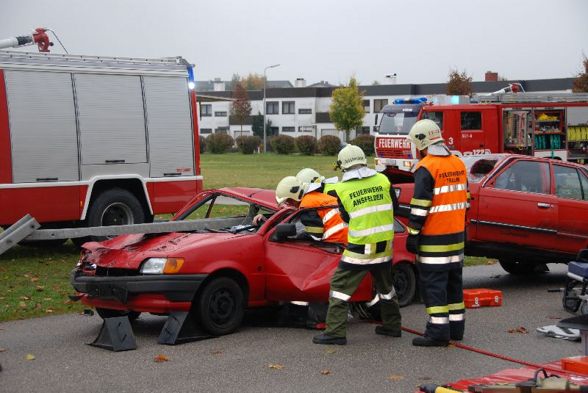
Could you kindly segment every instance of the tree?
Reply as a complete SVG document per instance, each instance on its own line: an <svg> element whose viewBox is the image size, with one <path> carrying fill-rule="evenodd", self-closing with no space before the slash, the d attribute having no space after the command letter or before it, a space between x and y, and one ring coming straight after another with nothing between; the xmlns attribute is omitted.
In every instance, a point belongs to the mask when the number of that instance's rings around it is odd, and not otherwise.
<svg viewBox="0 0 588 393"><path fill-rule="evenodd" d="M577 77L574 81L573 83L573 87L572 91L576 93L583 92L588 92L588 58L584 57L583 61L584 71L579 73Z"/></svg>
<svg viewBox="0 0 588 393"><path fill-rule="evenodd" d="M262 90L264 85L264 76L256 73L250 73L246 76L248 77L241 78L241 82L246 89L249 90Z"/></svg>
<svg viewBox="0 0 588 393"><path fill-rule="evenodd" d="M247 119L251 113L251 104L249 100L248 94L241 83L237 83L234 88L233 93L233 101L231 104L231 116L235 118L241 127L241 136L243 132L243 124Z"/></svg>
<svg viewBox="0 0 588 393"><path fill-rule="evenodd" d="M466 71L464 71L460 74L456 69L450 71L449 76L449 80L447 83L447 95L472 95L472 87L471 83L472 81L472 77L467 76Z"/></svg>
<svg viewBox="0 0 588 393"><path fill-rule="evenodd" d="M253 134L261 138L263 138L263 115L259 112L257 113L259 114L252 116L252 130Z"/></svg>
<svg viewBox="0 0 588 393"><path fill-rule="evenodd" d="M359 127L363 124L363 118L365 114L364 108L362 102L363 96L358 87L356 79L352 76L348 86L335 89L332 95L332 102L329 108L329 112L330 118L337 128L345 131L346 141L349 141L349 135L350 131Z"/></svg>

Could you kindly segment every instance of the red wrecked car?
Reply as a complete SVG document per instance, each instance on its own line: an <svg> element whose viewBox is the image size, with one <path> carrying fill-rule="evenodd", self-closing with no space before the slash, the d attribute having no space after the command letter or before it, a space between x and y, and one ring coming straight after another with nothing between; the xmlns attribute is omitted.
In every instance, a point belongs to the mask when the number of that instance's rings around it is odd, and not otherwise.
<svg viewBox="0 0 588 393"><path fill-rule="evenodd" d="M246 308L253 308L293 301L316 302L328 302L329 283L344 246L337 244L292 238L300 210L278 208L273 191L249 188L225 188L198 193L172 220L199 220L203 225L198 229L188 232L176 232L152 235L123 235L107 241L87 243L83 246L81 258L72 274L71 282L83 303L96 308L98 314L103 318L128 315L131 320L143 312L165 315L175 312L188 312L208 334L219 335L231 333L240 326ZM395 227L394 252L394 269L396 273L396 287L401 305L408 305L415 296L416 287L414 255L405 250L406 229L398 220ZM373 296L371 277L368 275L353 297L352 302L370 302ZM259 213L266 215L267 219L260 227L252 226L252 218Z"/></svg>

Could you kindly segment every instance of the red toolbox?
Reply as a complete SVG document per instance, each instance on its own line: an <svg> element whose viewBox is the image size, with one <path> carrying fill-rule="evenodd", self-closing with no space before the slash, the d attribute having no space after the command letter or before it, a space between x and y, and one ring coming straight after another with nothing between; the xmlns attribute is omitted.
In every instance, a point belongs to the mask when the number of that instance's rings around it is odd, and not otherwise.
<svg viewBox="0 0 588 393"><path fill-rule="evenodd" d="M588 357L584 356L574 356L576 357L561 358L561 365L563 369L568 371L581 373L582 374L588 374Z"/></svg>
<svg viewBox="0 0 588 393"><path fill-rule="evenodd" d="M484 289L463 289L464 297L465 308L476 308L488 306L501 306L503 297L502 291L498 290Z"/></svg>

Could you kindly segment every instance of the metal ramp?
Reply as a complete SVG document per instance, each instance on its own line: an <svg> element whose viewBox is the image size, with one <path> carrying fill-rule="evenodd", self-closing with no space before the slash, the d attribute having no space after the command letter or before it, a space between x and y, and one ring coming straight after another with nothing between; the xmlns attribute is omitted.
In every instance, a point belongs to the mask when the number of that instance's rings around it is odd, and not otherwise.
<svg viewBox="0 0 588 393"><path fill-rule="evenodd" d="M0 234L0 255L20 242L26 238L40 227L40 224L31 216L28 214L22 218L6 230Z"/></svg>
<svg viewBox="0 0 588 393"><path fill-rule="evenodd" d="M31 215L27 215L0 234L0 255L23 240L32 241L36 241L79 238L90 236L115 236L123 234L143 234L177 232L191 232L201 230L217 230L224 228L240 225L244 222L242 217L233 218L201 219L197 220L161 222L127 225L73 228L53 229L37 229L41 226Z"/></svg>

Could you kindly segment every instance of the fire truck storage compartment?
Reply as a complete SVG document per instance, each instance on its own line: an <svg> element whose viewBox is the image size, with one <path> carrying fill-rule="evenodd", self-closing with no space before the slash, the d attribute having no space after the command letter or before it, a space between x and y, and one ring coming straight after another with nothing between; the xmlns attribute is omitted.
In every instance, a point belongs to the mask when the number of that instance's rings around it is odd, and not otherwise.
<svg viewBox="0 0 588 393"><path fill-rule="evenodd" d="M76 131L76 123L71 73L7 70L4 72L9 118L13 179L13 183L21 183L55 181L72 181L79 180L78 164L78 145Z"/></svg>
<svg viewBox="0 0 588 393"><path fill-rule="evenodd" d="M568 159L573 161L576 160L586 160L588 157L588 107L571 107L567 108L567 137L569 153Z"/></svg>
<svg viewBox="0 0 588 393"><path fill-rule="evenodd" d="M145 165L134 167L140 174L146 177L148 170L147 161L145 119L143 104L141 81L140 76L121 75L75 74L74 78L77 103L80 138L82 173L82 179L90 175L101 174L99 168L84 168L88 165L123 164L145 163Z"/></svg>
<svg viewBox="0 0 588 393"><path fill-rule="evenodd" d="M195 176L194 163L192 121L188 86L185 79L168 77L143 76L145 95L145 109L148 127L150 162L150 177L176 176ZM179 94L182 90L185 93Z"/></svg>

